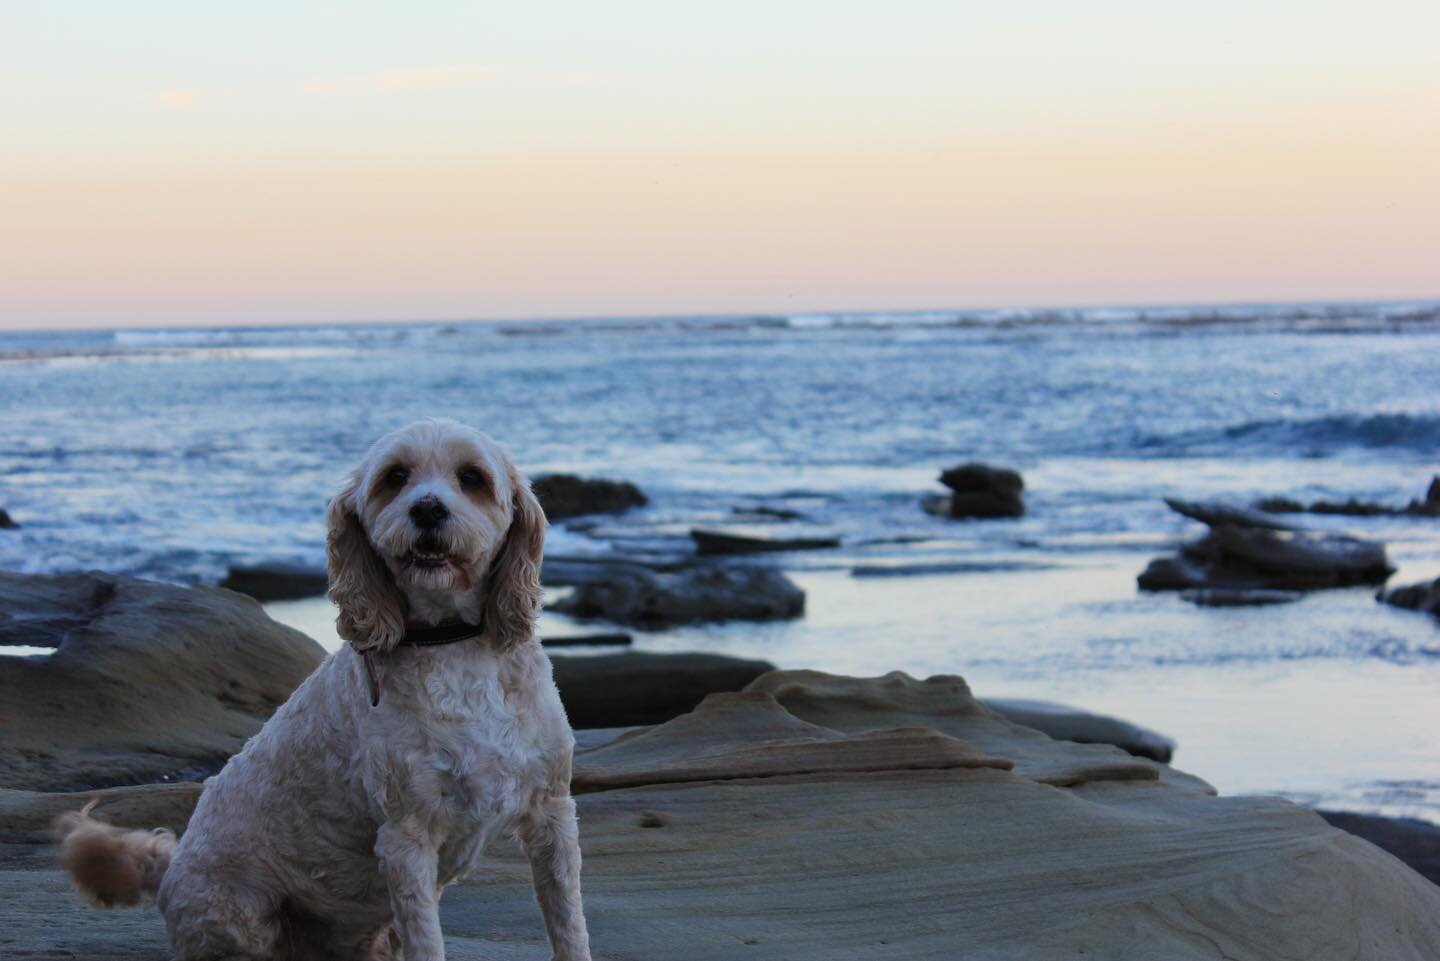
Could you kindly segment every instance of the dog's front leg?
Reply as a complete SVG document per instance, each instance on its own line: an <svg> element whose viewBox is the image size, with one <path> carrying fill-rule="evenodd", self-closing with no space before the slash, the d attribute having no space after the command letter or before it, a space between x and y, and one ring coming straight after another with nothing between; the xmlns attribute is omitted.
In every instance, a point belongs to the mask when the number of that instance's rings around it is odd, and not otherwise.
<svg viewBox="0 0 1440 961"><path fill-rule="evenodd" d="M384 823L378 831L375 849L388 889L395 931L399 936L405 961L444 961L445 953L439 918L438 849L416 818L404 818Z"/></svg>
<svg viewBox="0 0 1440 961"><path fill-rule="evenodd" d="M548 797L521 824L520 838L531 864L535 895L540 906L556 961L589 961L590 953L580 887L581 856L574 802L568 794Z"/></svg>

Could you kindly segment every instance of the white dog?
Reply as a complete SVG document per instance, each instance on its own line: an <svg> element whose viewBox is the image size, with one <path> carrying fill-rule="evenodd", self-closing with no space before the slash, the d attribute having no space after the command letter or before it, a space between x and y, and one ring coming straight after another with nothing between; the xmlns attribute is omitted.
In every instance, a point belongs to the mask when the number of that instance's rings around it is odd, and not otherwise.
<svg viewBox="0 0 1440 961"><path fill-rule="evenodd" d="M328 509L330 596L339 606L338 633L350 643L320 666L218 775L208 781L181 840L166 832L120 831L80 813L61 818L62 858L80 890L98 904L131 904L154 894L179 961L306 959L382 961L403 952L404 961L438 961L445 956L438 911L442 889L472 872L489 838L518 835L532 865L535 890L556 959L590 958L580 890L581 860L570 780L574 740L535 631L545 518L526 481L494 440L454 422L430 419L381 438Z"/></svg>

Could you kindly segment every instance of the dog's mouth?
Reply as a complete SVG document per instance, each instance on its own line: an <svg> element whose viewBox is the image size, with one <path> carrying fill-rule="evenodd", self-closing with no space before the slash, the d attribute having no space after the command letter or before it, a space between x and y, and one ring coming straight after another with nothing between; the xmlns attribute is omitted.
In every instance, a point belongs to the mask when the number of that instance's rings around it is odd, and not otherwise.
<svg viewBox="0 0 1440 961"><path fill-rule="evenodd" d="M452 554L442 551L431 551L420 549L416 549L405 555L402 559L403 566L422 570L437 570L449 567L459 567L460 563Z"/></svg>

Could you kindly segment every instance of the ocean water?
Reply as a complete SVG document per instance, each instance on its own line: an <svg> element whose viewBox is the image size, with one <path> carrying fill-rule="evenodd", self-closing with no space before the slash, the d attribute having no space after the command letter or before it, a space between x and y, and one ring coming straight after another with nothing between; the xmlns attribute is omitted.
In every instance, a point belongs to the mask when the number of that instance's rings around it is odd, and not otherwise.
<svg viewBox="0 0 1440 961"><path fill-rule="evenodd" d="M1440 623L1376 604L1369 589L1324 592L1276 609L1211 610L1136 591L1134 577L1152 557L1201 528L1166 509L1161 497L1371 499L1399 505L1422 495L1440 459L1440 304L1411 303L845 314L494 323L0 334L0 502L23 526L0 534L0 568L36 572L105 569L184 583L215 583L230 564L274 560L322 563L324 505L345 472L378 434L421 416L451 416L498 437L530 473L560 470L627 478L646 489L652 505L629 514L555 525L548 550L558 554L686 550L690 526L733 523L735 510L764 504L804 515L774 531L836 533L843 548L774 557L809 593L806 618L785 624L731 624L636 634L639 649L722 651L846 673L962 673L982 696L1047 697L1126 717L1176 737L1178 763L1227 791L1284 793L1314 804L1440 819ZM973 458L1013 466L1025 473L1027 516L1018 520L955 522L925 515L918 504L942 467ZM1400 583L1440 575L1440 519L1315 517L1306 523L1385 540ZM272 612L334 645L325 601L272 605ZM576 626L546 614L547 631Z"/></svg>

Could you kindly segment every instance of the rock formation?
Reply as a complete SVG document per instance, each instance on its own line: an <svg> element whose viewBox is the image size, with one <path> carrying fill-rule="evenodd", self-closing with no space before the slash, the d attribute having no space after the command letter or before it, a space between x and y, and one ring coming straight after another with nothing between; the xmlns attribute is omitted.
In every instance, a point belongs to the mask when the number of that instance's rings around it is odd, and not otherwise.
<svg viewBox="0 0 1440 961"><path fill-rule="evenodd" d="M553 610L581 618L596 618L650 629L685 623L733 620L773 620L800 617L804 609L804 592L779 570L758 567L701 566L670 573L660 573L642 569L615 571L608 578L580 583L571 594L550 605Z"/></svg>
<svg viewBox="0 0 1440 961"><path fill-rule="evenodd" d="M1424 612L1436 617L1440 617L1440 577L1432 581L1403 586L1379 592L1376 596L1378 600L1390 605Z"/></svg>
<svg viewBox="0 0 1440 961"><path fill-rule="evenodd" d="M1023 480L1018 471L971 462L942 471L939 481L951 490L949 495L935 494L922 498L922 506L929 512L953 518L1011 518L1023 516L1024 510L1022 495Z"/></svg>
<svg viewBox="0 0 1440 961"><path fill-rule="evenodd" d="M0 658L0 786L61 791L155 780L219 768L322 660L325 652L307 636L272 621L252 598L213 588L182 588L110 574L47 576L0 573L0 643L56 648L48 657Z"/></svg>
<svg viewBox="0 0 1440 961"><path fill-rule="evenodd" d="M840 546L840 540L832 536L799 536L785 537L755 534L732 530L714 530L695 528L689 533L699 555L731 555L834 548Z"/></svg>
<svg viewBox="0 0 1440 961"><path fill-rule="evenodd" d="M1053 740L985 708L958 677L844 679L812 672L774 672L758 678L746 694L713 696L694 712L654 728L584 739L573 776L584 852L584 894L595 957L702 961L1019 959L1130 958L1343 961L1426 961L1440 956L1440 889L1385 852L1285 800L1257 797L1221 798L1197 779L1109 747ZM8 947L73 956L155 961L166 957L161 919L154 911L99 912L81 905L42 858L21 853L0 874L0 917ZM518 851L500 845L485 872L447 892L441 909L451 959L548 957L528 864Z"/></svg>
<svg viewBox="0 0 1440 961"><path fill-rule="evenodd" d="M1406 506L1401 508L1352 498L1344 501L1313 501L1307 505L1291 498L1275 497L1264 499L1257 503L1257 509L1271 513L1309 513L1357 516L1393 516L1406 515L1440 517L1440 476L1436 476L1431 481L1424 500L1412 499Z"/></svg>
<svg viewBox="0 0 1440 961"><path fill-rule="evenodd" d="M230 567L225 578L219 583L220 587L247 595L263 602L323 596L328 588L328 573L322 568L287 563L273 562L250 565L238 565Z"/></svg>
<svg viewBox="0 0 1440 961"><path fill-rule="evenodd" d="M598 728L618 728L661 723L691 711L710 694L738 691L774 667L769 662L702 653L628 653L584 657L552 656L555 680L572 727L579 729Z"/></svg>
<svg viewBox="0 0 1440 961"><path fill-rule="evenodd" d="M1303 530L1274 520L1262 513L1221 504L1167 499L1166 503L1176 511L1207 524L1211 529L1204 537L1183 546L1177 555L1154 560L1138 578L1139 587L1146 590L1222 589L1227 590L1306 590L1383 583L1392 573L1383 544L1338 534Z"/></svg>
<svg viewBox="0 0 1440 961"><path fill-rule="evenodd" d="M647 504L648 499L637 487L629 482L595 478L584 478L571 474L550 474L536 477L532 482L532 489L550 521L596 513L615 513Z"/></svg>

